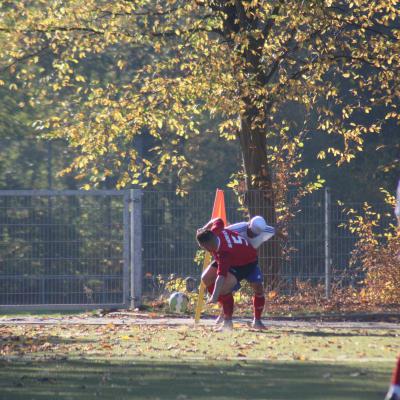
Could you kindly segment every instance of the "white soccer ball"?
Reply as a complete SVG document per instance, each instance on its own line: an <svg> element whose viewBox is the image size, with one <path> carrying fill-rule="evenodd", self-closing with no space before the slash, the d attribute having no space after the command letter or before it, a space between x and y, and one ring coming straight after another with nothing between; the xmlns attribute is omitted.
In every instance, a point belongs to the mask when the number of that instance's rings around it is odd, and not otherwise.
<svg viewBox="0 0 400 400"><path fill-rule="evenodd" d="M170 309L172 312L181 313L185 312L187 310L189 302L189 299L187 295L181 292L173 292L169 298L169 305Z"/></svg>

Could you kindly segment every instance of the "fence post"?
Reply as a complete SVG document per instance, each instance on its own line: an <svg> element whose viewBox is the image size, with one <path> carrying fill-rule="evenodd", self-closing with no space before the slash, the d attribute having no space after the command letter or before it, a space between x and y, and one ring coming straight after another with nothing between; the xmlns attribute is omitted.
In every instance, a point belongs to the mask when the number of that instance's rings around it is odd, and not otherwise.
<svg viewBox="0 0 400 400"><path fill-rule="evenodd" d="M130 274L131 308L135 308L140 306L142 302L142 223L142 191L139 189L130 189L130 202L131 206L130 221Z"/></svg>
<svg viewBox="0 0 400 400"><path fill-rule="evenodd" d="M123 261L123 305L128 308L130 304L129 282L130 276L129 277L130 258L130 199L130 195L129 191L125 191L123 198Z"/></svg>
<svg viewBox="0 0 400 400"><path fill-rule="evenodd" d="M331 298L330 297L331 273L330 269L331 259L330 234L331 230L330 223L331 223L330 218L330 211L331 195L330 190L327 186L324 193L325 194L324 211L324 228L325 226L324 235L324 245L325 267L325 294L327 299Z"/></svg>

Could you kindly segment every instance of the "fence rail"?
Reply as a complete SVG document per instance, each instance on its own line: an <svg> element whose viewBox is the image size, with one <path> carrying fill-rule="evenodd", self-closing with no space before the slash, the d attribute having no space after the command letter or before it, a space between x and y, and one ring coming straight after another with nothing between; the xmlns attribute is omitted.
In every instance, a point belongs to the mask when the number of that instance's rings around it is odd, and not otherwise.
<svg viewBox="0 0 400 400"><path fill-rule="evenodd" d="M140 305L143 296L156 296L162 289L164 280L171 276L199 278L201 270L193 260L198 248L195 239L195 230L209 219L214 197L212 192L194 192L183 198L166 191L115 190L65 191L38 190L8 191L0 190L0 309L60 309L121 308ZM290 222L288 240L279 242L282 254L262 253L262 258L267 261L279 256L281 286L283 290L295 290L297 279L326 284L326 294L329 295L329 286L336 272L347 268L355 239L349 232L339 226L348 219L334 195L327 191L319 191L301 200ZM225 199L228 220L232 223L247 219L235 193L226 190ZM385 204L374 204L375 209L381 212L390 211ZM267 216L268 212L259 205L260 213ZM267 282L271 277L267 271L264 278ZM361 204L350 204L354 208L361 208Z"/></svg>

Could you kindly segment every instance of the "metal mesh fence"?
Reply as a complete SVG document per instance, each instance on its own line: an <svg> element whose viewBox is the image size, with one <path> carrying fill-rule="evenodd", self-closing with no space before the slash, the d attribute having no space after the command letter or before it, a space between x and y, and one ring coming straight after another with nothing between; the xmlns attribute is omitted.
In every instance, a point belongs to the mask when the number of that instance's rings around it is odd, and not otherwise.
<svg viewBox="0 0 400 400"><path fill-rule="evenodd" d="M175 192L148 192L143 193L143 250L144 293L150 295L158 292L159 277L164 279L172 274L181 277L191 276L198 279L201 272L199 266L193 261L198 247L195 237L196 229L209 220L213 205L215 192L193 192L184 197L177 197ZM238 211L239 205L233 192L226 191L225 196L225 202L228 221L237 221L243 219L243 213Z"/></svg>
<svg viewBox="0 0 400 400"><path fill-rule="evenodd" d="M120 192L108 191L87 192L75 191L56 192L50 191L0 191L0 305L38 305L58 305L67 306L117 304L123 304L123 271L126 258L124 251L124 243L127 239L124 235L124 197Z"/></svg>
<svg viewBox="0 0 400 400"><path fill-rule="evenodd" d="M139 190L125 191L0 191L0 308L15 306L23 308L68 308L125 307L131 299L140 305L141 295L154 296L163 290L163 282L171 275L184 278L190 276L199 280L201 269L194 260L198 247L195 238L196 229L209 221L215 192L193 192L183 198L170 191L145 191L142 196ZM271 260L278 261L280 289L289 292L295 291L297 280L329 284L347 268L355 240L351 233L339 226L349 218L337 202L334 194L327 197L327 192L319 191L302 199L289 223L287 240L272 239L277 245L262 249L260 260L264 267L266 284L273 278L270 269ZM230 191L225 191L225 200L228 222L233 223L247 219L236 195ZM386 204L374 204L374 209L383 215L392 212ZM360 210L363 204L350 204L347 206ZM267 211L258 205L261 215L268 215ZM341 281L344 285L355 284L351 280Z"/></svg>
<svg viewBox="0 0 400 400"><path fill-rule="evenodd" d="M287 239L278 243L283 251L264 250L261 258L268 260L279 257L279 288L290 292L296 289L296 280L327 284L348 267L355 241L355 237L340 225L348 220L342 205L338 204L336 194L327 194L321 190L302 199L296 208L295 216L290 220ZM183 198L177 197L174 192L149 192L143 194L143 251L144 294L151 295L157 294L160 289L159 279L165 280L170 276L186 277L190 276L199 280L201 268L193 261L198 248L195 238L196 229L209 221L214 199L214 192L193 192ZM246 220L247 216L241 209L237 196L232 191L225 191L225 198L227 218L230 223ZM374 204L374 209L383 213L391 211L385 203ZM347 205L361 211L362 203L354 203ZM265 278L267 284L271 277L266 271Z"/></svg>

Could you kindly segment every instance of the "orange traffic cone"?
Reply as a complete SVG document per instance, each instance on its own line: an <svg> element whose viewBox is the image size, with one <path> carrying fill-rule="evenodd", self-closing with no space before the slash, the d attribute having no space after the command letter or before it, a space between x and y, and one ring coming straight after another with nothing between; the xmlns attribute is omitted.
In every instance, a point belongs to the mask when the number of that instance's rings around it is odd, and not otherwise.
<svg viewBox="0 0 400 400"><path fill-rule="evenodd" d="M396 367L393 372L391 384L388 392L385 398L385 400L400 400L400 354L397 359L397 363Z"/></svg>

